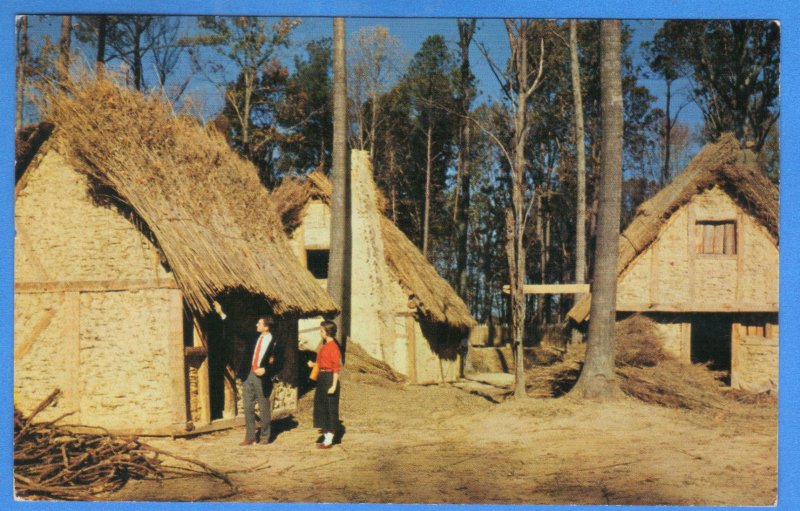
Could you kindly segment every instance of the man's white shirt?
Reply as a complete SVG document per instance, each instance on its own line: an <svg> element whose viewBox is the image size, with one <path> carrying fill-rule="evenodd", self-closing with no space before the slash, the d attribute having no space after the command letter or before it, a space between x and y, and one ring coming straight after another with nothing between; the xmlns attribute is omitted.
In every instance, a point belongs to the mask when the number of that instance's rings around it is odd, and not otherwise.
<svg viewBox="0 0 800 511"><path fill-rule="evenodd" d="M263 338L258 355L257 362L257 366L260 367L262 362L263 357L265 354L272 340L272 336L270 332L263 334Z"/></svg>

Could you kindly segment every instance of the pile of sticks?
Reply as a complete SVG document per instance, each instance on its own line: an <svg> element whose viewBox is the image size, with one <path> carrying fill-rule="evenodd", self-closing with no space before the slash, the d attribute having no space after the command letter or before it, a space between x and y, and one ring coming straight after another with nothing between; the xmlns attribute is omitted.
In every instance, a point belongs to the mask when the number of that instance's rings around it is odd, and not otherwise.
<svg viewBox="0 0 800 511"><path fill-rule="evenodd" d="M161 479L167 473L187 475L201 473L221 479L233 489L233 485L227 476L195 460L176 457L140 442L136 438L116 437L106 433L91 434L70 432L67 428L54 425L65 416L49 422L34 422L35 416L54 402L60 392L55 389L27 418L15 408L14 419L14 473L16 496L20 498L48 498L72 500L89 500L100 494L119 490L129 479ZM171 457L185 462L184 466L170 466L164 463L164 457Z"/></svg>

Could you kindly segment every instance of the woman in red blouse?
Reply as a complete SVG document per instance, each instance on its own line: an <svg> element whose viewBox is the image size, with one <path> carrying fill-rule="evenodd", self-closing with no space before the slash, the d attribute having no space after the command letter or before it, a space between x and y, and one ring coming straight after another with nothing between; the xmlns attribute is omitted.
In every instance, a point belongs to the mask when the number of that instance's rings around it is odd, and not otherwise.
<svg viewBox="0 0 800 511"><path fill-rule="evenodd" d="M321 443L317 443L318 448L327 449L332 447L335 432L340 429L339 414L339 398L340 394L339 375L341 367L341 354L338 342L335 338L337 331L336 324L330 321L323 321L319 329L323 344L317 356L317 361L319 372L314 400L313 420L314 426L321 429L323 434L323 439Z"/></svg>

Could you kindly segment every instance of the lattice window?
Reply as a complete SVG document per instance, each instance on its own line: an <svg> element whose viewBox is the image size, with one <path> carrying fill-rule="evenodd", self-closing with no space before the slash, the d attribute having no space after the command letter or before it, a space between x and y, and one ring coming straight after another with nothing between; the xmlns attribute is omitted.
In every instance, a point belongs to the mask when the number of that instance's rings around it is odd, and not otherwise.
<svg viewBox="0 0 800 511"><path fill-rule="evenodd" d="M698 221L696 224L696 251L698 254L719 255L735 255L737 252L737 242L736 221Z"/></svg>

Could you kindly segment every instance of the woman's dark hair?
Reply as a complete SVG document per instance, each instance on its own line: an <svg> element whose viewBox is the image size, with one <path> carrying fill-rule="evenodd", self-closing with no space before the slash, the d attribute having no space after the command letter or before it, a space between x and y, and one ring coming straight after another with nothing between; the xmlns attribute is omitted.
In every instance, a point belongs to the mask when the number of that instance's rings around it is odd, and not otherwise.
<svg viewBox="0 0 800 511"><path fill-rule="evenodd" d="M337 326L334 322L327 320L320 322L320 325L324 330L328 337L335 338L337 333Z"/></svg>

